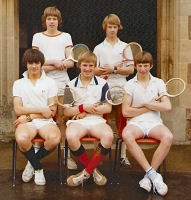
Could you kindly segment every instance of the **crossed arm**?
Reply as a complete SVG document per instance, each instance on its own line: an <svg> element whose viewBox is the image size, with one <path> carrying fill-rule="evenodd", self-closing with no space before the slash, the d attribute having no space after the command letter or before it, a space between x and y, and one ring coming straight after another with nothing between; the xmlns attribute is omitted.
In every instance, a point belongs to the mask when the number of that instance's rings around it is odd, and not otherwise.
<svg viewBox="0 0 191 200"><path fill-rule="evenodd" d="M122 107L122 112L124 117L131 117L129 118L135 117L144 113L151 111L168 112L170 112L172 108L171 105L169 98L167 96L163 96L161 99L157 101L154 98L151 102L145 103L138 105L132 106L132 96L128 95L125 101L123 102Z"/></svg>
<svg viewBox="0 0 191 200"><path fill-rule="evenodd" d="M68 108L64 108L64 115L68 117L71 117L73 119L80 119L84 118L87 114L97 114L101 115L103 114L110 113L112 109L112 105L111 105L108 103L104 103L103 105L93 104L83 104L83 108L84 112L80 113L78 106L76 106Z"/></svg>
<svg viewBox="0 0 191 200"><path fill-rule="evenodd" d="M21 97L14 97L14 108L15 112L18 117L18 119L16 119L14 123L15 127L22 123L27 123L28 121L26 115L30 115L30 117L32 120L35 119L48 119L53 117L54 116L55 116L57 108L57 105L52 105L50 104L54 104L55 100L55 97L49 98L48 101L48 105L50 105L52 106L42 107L37 107L33 108L29 107L30 108L23 107L23 103Z"/></svg>
<svg viewBox="0 0 191 200"><path fill-rule="evenodd" d="M45 61L45 62L43 66L43 70L46 72L47 72L55 70L61 70L61 71L66 69L71 68L73 67L74 63L72 60L62 59L64 60L49 60ZM65 55L66 53L66 58L70 57L69 56L71 51L71 47L70 47L66 48L66 50Z"/></svg>

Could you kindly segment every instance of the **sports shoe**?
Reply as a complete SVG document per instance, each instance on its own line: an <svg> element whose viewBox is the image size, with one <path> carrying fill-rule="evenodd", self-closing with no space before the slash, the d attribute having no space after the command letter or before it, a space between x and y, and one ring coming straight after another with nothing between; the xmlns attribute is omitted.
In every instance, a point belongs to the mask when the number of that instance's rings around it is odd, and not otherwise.
<svg viewBox="0 0 191 200"><path fill-rule="evenodd" d="M163 182L163 178L162 177L158 172L154 180L152 181L153 185L153 190L156 194L157 193L162 196L166 195L168 191L168 186Z"/></svg>
<svg viewBox="0 0 191 200"><path fill-rule="evenodd" d="M44 176L43 169L39 169L41 170L35 170L35 176L34 181L36 185L45 185L46 183L45 177Z"/></svg>
<svg viewBox="0 0 191 200"><path fill-rule="evenodd" d="M71 170L77 170L77 165L75 161L74 162L74 158L73 160L71 157L67 159L67 168Z"/></svg>
<svg viewBox="0 0 191 200"><path fill-rule="evenodd" d="M81 183L83 187L83 182L89 178L90 176L86 171L85 173L85 168L83 171L75 175L70 176L67 180L67 184L70 186L74 187L80 185Z"/></svg>
<svg viewBox="0 0 191 200"><path fill-rule="evenodd" d="M144 190L145 191L150 192L151 190L152 185L150 179L147 177L145 175L143 179L139 181L140 188Z"/></svg>
<svg viewBox="0 0 191 200"><path fill-rule="evenodd" d="M123 158L120 158L120 164L122 167L127 168L128 166L128 168L132 167L132 166L127 157Z"/></svg>
<svg viewBox="0 0 191 200"><path fill-rule="evenodd" d="M97 170L99 169L94 169L93 174L94 181L97 185L102 186L106 184L107 182L107 181L106 177L102 175L100 171Z"/></svg>
<svg viewBox="0 0 191 200"><path fill-rule="evenodd" d="M28 161L27 165L26 165L24 170L22 174L22 178L23 182L29 182L33 177L34 173L34 169L29 161Z"/></svg>

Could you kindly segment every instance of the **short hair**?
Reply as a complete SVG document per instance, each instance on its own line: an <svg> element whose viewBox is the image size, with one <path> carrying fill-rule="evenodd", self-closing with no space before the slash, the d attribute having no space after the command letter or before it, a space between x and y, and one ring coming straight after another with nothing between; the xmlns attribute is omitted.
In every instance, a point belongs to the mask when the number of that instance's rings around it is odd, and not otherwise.
<svg viewBox="0 0 191 200"><path fill-rule="evenodd" d="M80 67L81 63L84 62L90 62L94 63L95 67L97 66L97 58L95 54L91 51L87 51L83 53L79 56L77 66Z"/></svg>
<svg viewBox="0 0 191 200"><path fill-rule="evenodd" d="M62 25L62 21L61 12L55 7L57 6L52 6L54 7L49 7L45 8L44 12L41 19L42 19L42 26L45 28L47 28L46 23L46 18L49 16L53 16L57 17L58 21L58 27L61 27Z"/></svg>
<svg viewBox="0 0 191 200"><path fill-rule="evenodd" d="M43 65L45 61L44 54L40 51L36 49L27 49L24 53L22 60L23 65L26 66L27 66L27 63L38 63L40 62L42 67L42 65Z"/></svg>
<svg viewBox="0 0 191 200"><path fill-rule="evenodd" d="M153 66L153 58L150 52L145 51L141 51L143 52L139 52L135 57L134 62L135 67L137 64L144 63L150 63L151 66Z"/></svg>
<svg viewBox="0 0 191 200"><path fill-rule="evenodd" d="M102 27L105 32L106 29L108 24L117 25L118 25L118 30L122 30L123 29L123 25L122 27L119 17L115 14L110 14L108 15L104 18L104 19L102 23Z"/></svg>

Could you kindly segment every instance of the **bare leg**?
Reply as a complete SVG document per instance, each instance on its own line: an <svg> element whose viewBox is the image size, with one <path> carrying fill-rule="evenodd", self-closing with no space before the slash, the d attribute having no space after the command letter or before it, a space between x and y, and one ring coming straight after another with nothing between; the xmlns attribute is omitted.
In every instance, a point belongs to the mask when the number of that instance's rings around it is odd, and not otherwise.
<svg viewBox="0 0 191 200"><path fill-rule="evenodd" d="M127 125L124 129L122 135L123 139L127 145L127 149L136 160L139 164L145 171L151 167L146 158L142 150L138 144L137 145L136 139L141 138L142 138L144 134L139 127L132 125Z"/></svg>
<svg viewBox="0 0 191 200"><path fill-rule="evenodd" d="M160 165L163 161L167 155L169 151L173 140L173 136L172 134L166 126L162 125L161 125L152 129L149 133L149 137L151 137L160 140L160 143L154 154L152 160L151 165L156 171Z"/></svg>

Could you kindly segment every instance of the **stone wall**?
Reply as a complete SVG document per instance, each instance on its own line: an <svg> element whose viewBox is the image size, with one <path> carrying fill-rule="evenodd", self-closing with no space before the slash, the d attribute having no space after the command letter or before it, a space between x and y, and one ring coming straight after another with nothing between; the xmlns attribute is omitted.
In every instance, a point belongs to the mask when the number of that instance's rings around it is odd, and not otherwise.
<svg viewBox="0 0 191 200"><path fill-rule="evenodd" d="M4 0L0 0L0 139L5 141L9 140L10 136L13 135L14 130L13 127L13 122L15 118L13 110L12 95L12 87L14 80L18 79L19 75L19 29L18 2L17 0L13 1Z"/></svg>

